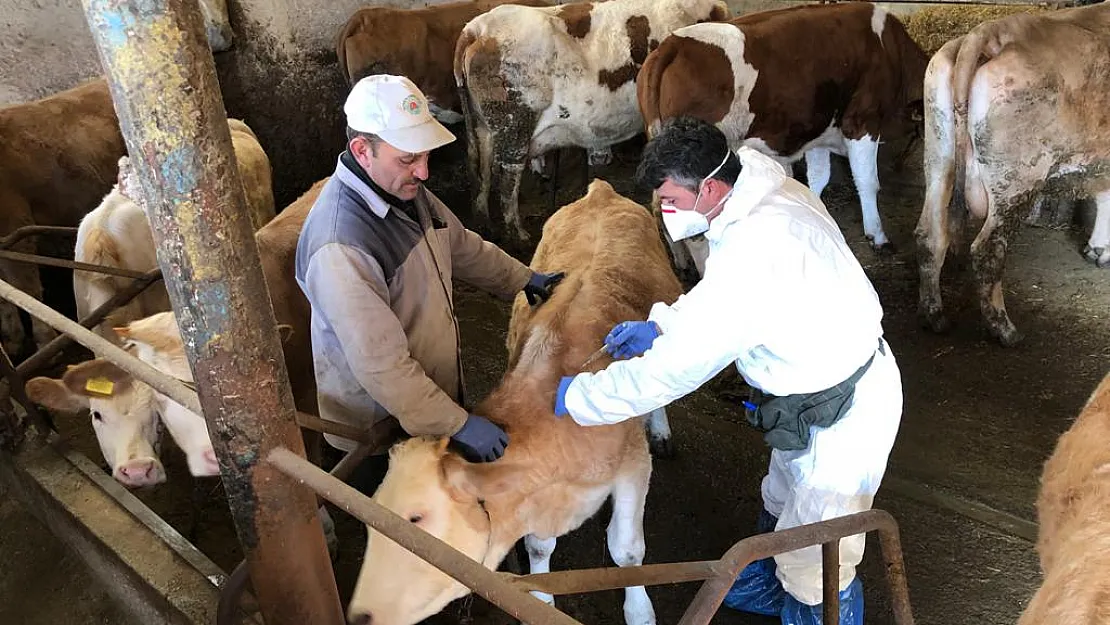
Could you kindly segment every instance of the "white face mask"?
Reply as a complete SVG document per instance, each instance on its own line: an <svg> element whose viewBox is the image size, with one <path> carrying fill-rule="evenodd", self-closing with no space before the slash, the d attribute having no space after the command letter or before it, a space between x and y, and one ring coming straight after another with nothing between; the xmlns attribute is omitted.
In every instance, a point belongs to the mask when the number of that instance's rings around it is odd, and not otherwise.
<svg viewBox="0 0 1110 625"><path fill-rule="evenodd" d="M696 210L706 181L719 171L727 161L731 152L729 150L719 165L706 176L699 184L699 189L692 209L688 210L678 209L669 203L661 205L662 220L669 236L672 241L677 241L706 232L709 228L709 221L705 215ZM731 195L731 192L721 199L709 212L714 210Z"/></svg>

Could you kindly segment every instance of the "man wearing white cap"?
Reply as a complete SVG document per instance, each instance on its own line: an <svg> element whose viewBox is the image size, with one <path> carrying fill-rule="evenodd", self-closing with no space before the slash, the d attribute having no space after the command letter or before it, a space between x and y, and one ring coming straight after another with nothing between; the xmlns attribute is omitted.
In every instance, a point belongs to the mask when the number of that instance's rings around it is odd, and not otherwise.
<svg viewBox="0 0 1110 625"><path fill-rule="evenodd" d="M457 322L452 305L452 278L458 278L507 301L523 290L533 306L547 299L563 274L538 274L464 226L452 212L422 184L429 176L429 151L454 141L456 137L431 116L425 96L408 78L390 75L371 75L355 84L345 103L348 145L305 221L296 253L296 278L312 306L311 335L321 417L365 428L392 415L410 435L449 436L471 462L498 460L509 442L504 430L482 416L470 414L460 404L464 402ZM325 435L331 445L348 451L355 447L351 440Z"/></svg>

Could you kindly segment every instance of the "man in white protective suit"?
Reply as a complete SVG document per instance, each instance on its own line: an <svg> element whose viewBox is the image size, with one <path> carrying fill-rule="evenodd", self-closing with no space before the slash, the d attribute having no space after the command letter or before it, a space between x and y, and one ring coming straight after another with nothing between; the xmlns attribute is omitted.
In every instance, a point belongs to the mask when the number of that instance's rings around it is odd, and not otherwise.
<svg viewBox="0 0 1110 625"><path fill-rule="evenodd" d="M712 124L686 117L669 121L645 147L637 182L658 192L665 228L674 242L703 233L710 247L702 280L672 305L655 303L646 321L623 321L604 339L609 353L618 359L602 371L563 378L556 393L555 412L585 426L608 424L650 412L692 392L733 362L753 391L744 408L748 422L762 431L772 449L768 473L762 481L763 509L757 526L761 532L785 529L870 509L897 433L903 404L900 374L893 353L883 338L881 304L870 282L821 200L771 158L746 147L730 152L725 136ZM734 609L781 617L783 625L821 624L822 580L820 547L816 546L752 563L739 574L724 603ZM840 624L863 624L863 593L854 570L864 554L864 534L840 542Z"/></svg>

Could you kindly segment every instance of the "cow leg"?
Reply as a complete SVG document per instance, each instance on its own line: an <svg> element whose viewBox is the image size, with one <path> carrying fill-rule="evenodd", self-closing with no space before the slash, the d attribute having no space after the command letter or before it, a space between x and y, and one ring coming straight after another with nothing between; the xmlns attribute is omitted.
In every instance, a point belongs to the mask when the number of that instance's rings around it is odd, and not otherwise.
<svg viewBox="0 0 1110 625"><path fill-rule="evenodd" d="M684 242L697 272L698 277L704 276L705 270L705 266L709 253L709 249L708 240L702 235L698 235L686 239Z"/></svg>
<svg viewBox="0 0 1110 625"><path fill-rule="evenodd" d="M646 550L643 529L643 517L650 474L650 460L644 460L643 468L618 477L614 484L612 516L607 529L607 542L611 557L619 567L641 566ZM655 625L655 614L651 601L643 586L625 588L624 612L626 625Z"/></svg>
<svg viewBox="0 0 1110 625"><path fill-rule="evenodd" d="M476 230L485 230L488 234L490 225L489 212L489 197L491 158L490 132L484 117L480 112L474 95L465 86L458 89L467 140L467 156L468 178L472 203L472 214L476 222Z"/></svg>
<svg viewBox="0 0 1110 625"><path fill-rule="evenodd" d="M550 559L557 543L557 537L542 539L530 534L525 537L525 546L529 560L529 568L530 574L550 573ZM537 598L549 604L554 606L554 596L548 593L532 590L531 594Z"/></svg>
<svg viewBox="0 0 1110 625"><path fill-rule="evenodd" d="M1097 212L1094 227L1085 250L1086 257L1100 267L1110 266L1110 189L1098 193L1095 197Z"/></svg>
<svg viewBox="0 0 1110 625"><path fill-rule="evenodd" d="M1035 199L1034 194L1024 193L1017 196L1010 195L1004 200L994 203L980 232L971 245L971 257L981 311L989 331L1004 346L1012 346L1021 341L1022 337L1010 319L1005 308L1002 281L1007 244L1017 232L1031 200Z"/></svg>
<svg viewBox="0 0 1110 625"><path fill-rule="evenodd" d="M895 250L883 230L877 206L877 195L879 188L877 168L877 156L879 141L865 134L861 139L850 139L846 141L850 167L861 205L863 220L864 232L875 250L882 253L891 253Z"/></svg>
<svg viewBox="0 0 1110 625"><path fill-rule="evenodd" d="M657 457L672 457L674 453L674 447L672 439L672 434L667 416L664 408L660 408L649 413L644 420L645 429L647 433L652 454Z"/></svg>
<svg viewBox="0 0 1110 625"><path fill-rule="evenodd" d="M43 300L43 290L37 265L25 263L4 262L3 273L11 285L23 291L39 301ZM22 346L26 338L23 322L18 308L4 301L5 306L0 311L4 336L4 347L13 358L22 352ZM36 347L41 347L58 335L51 327L32 316L31 321L33 337ZM15 251L32 254L36 252L32 239L26 239L13 247Z"/></svg>
<svg viewBox="0 0 1110 625"><path fill-rule="evenodd" d="M493 164L490 181L489 199L498 204L498 210L490 210L491 219L500 218L504 230L503 235L517 244L524 245L531 239L523 226L518 201L520 183L536 123L536 114L521 102L510 102L501 106L508 115L496 124L491 126L491 155Z"/></svg>
<svg viewBox="0 0 1110 625"><path fill-rule="evenodd" d="M924 203L915 232L919 278L919 313L927 326L935 332L946 332L951 325L944 313L940 285L940 279L948 250L953 243L958 244L962 238L966 212L963 202L952 203L955 172L955 148L951 74L955 58L955 48L947 45L930 63L925 82L925 113L923 152L925 187Z"/></svg>
<svg viewBox="0 0 1110 625"><path fill-rule="evenodd" d="M807 176L807 184L814 194L820 197L824 189L827 185L831 176L830 150L826 148L815 148L805 152L805 157Z"/></svg>

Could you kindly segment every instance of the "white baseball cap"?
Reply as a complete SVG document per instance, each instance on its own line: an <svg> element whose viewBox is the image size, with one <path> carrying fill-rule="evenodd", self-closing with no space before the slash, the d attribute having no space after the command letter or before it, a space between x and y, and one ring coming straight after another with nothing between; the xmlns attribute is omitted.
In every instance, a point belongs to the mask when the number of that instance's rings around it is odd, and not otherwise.
<svg viewBox="0 0 1110 625"><path fill-rule="evenodd" d="M427 152L452 142L457 138L430 114L426 97L407 77L384 74L365 76L354 85L343 106L348 126L357 131L375 134L397 149L412 153Z"/></svg>

